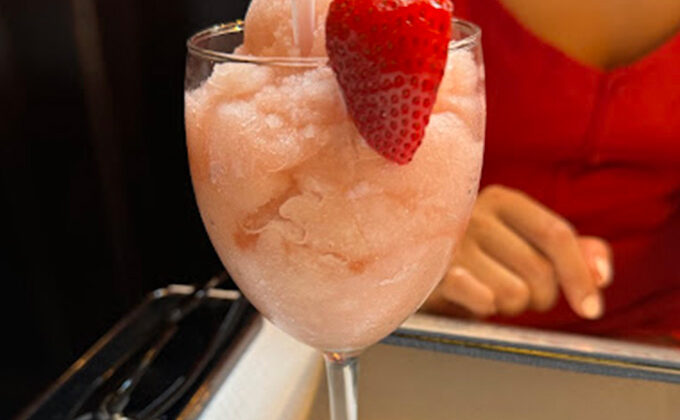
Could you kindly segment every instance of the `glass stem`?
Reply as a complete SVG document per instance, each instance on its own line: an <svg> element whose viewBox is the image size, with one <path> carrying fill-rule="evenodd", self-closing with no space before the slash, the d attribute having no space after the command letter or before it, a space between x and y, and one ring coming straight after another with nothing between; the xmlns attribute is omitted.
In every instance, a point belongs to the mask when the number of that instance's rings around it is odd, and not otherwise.
<svg viewBox="0 0 680 420"><path fill-rule="evenodd" d="M331 420L358 420L358 402L357 398L358 392L358 359L357 354L337 353L330 352L324 354L329 392L329 400L330 404Z"/></svg>

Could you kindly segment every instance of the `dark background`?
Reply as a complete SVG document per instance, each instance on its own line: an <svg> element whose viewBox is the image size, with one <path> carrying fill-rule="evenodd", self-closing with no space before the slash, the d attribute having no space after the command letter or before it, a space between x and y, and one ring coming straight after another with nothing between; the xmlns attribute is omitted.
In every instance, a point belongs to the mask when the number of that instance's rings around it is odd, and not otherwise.
<svg viewBox="0 0 680 420"><path fill-rule="evenodd" d="M183 79L186 37L205 26L242 17L249 0L126 0L104 1L82 0L0 0L0 279L2 287L2 341L6 350L0 361L0 418L8 418L29 403L151 290L173 282L199 282L219 270L220 266L203 229L193 198L184 143L183 112Z"/></svg>

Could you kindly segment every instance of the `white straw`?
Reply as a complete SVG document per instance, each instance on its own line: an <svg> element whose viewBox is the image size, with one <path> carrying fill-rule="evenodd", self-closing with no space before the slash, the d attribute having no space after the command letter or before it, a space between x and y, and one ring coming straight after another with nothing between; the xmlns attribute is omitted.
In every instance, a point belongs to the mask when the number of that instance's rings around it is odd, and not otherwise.
<svg viewBox="0 0 680 420"><path fill-rule="evenodd" d="M294 39L296 44L299 48L302 56L308 56L310 53L313 45L315 21L315 0L291 0L291 7L293 26Z"/></svg>

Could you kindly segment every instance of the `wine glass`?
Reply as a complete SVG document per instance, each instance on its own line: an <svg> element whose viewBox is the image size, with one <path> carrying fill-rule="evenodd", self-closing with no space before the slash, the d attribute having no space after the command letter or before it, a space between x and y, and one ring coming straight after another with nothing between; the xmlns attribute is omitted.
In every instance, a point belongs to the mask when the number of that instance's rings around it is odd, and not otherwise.
<svg viewBox="0 0 680 420"><path fill-rule="evenodd" d="M241 20L207 29L189 38L184 95L187 143L193 186L204 224L218 255L241 290L266 318L295 338L324 352L333 420L357 419L357 357L361 350L385 337L420 306L447 270L453 251L465 228L476 197L482 161L485 118L484 79L480 29L469 22L454 20L447 67L422 145L409 165L399 165L382 157L366 144L349 118L335 76L325 57L257 57L240 54L245 28Z"/></svg>

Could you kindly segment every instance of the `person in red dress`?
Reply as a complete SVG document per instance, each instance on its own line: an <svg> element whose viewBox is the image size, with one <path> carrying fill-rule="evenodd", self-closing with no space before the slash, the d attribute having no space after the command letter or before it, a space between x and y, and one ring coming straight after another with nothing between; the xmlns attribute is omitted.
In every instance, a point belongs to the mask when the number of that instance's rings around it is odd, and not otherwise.
<svg viewBox="0 0 680 420"><path fill-rule="evenodd" d="M642 14L641 4L624 0L572 0L468 0L456 2L456 15L476 23L482 28L486 76L488 114L485 157L480 195L467 232L449 272L423 307L428 311L457 315L464 311L499 322L602 335L634 337L662 335L680 340L680 3L675 0L653 0L645 3Z"/></svg>

